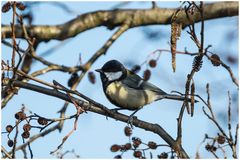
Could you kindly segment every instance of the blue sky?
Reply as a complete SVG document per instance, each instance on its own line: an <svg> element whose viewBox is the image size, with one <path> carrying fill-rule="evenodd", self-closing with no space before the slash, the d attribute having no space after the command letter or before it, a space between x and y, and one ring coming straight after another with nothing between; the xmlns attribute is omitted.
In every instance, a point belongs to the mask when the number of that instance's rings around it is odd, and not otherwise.
<svg viewBox="0 0 240 160"><path fill-rule="evenodd" d="M128 138L124 136L123 129L127 125L121 122L92 113L88 112L88 114L82 114L79 119L78 128L63 146L63 151L72 149L83 158L110 158L114 157L115 153L111 153L109 149L112 144L123 144L128 142ZM169 45L170 29L170 25L160 26L147 26L147 27L161 32L165 35L154 41L147 40L142 31L142 27L130 29L119 38L110 48L105 56L100 57L92 67L91 71L102 66L107 61L113 59L117 59L124 63L128 68L135 64L140 64L146 59L147 55L157 49L170 49ZM82 61L85 62L95 53L116 30L109 30L103 26L95 29L90 30L78 35L54 52L44 57L48 60L60 64L71 66L78 64L79 54L81 53ZM195 76L196 92L206 98L205 88L206 83L210 83L212 101L212 105L216 113L221 113L227 110L228 100L227 91L237 94L237 88L232 82L228 73L223 67L213 67L209 61L204 59L203 67ZM53 118L58 118L57 112L62 106L64 102L55 98L22 89L8 104L2 111L2 126L4 129L7 124L14 124L14 115L16 110L20 110L22 103L33 112L46 117ZM173 74L171 66L171 54L162 52L156 68L152 70L152 75L150 82L158 86L168 93L173 90L183 92L187 74L190 73L193 57L182 55L177 55L177 72ZM64 3L75 13L70 14L55 6L44 2L43 4L34 6L34 19L33 24L49 25L60 24L64 23L83 13L99 10L110 9L119 2L68 2ZM205 45L211 44L213 46L210 50L224 57L228 53L238 57L238 40L228 43L225 39L226 32L234 29L238 31L237 24L239 20L235 17L230 18L218 19L205 22ZM202 109L203 103L198 103L195 107L195 114L193 118L185 114L183 121L183 146L189 155L194 158L197 147L203 139L205 132L216 136L216 128L203 114ZM162 100L146 106L137 113L138 118L153 123L157 123L163 127L168 133L174 137L176 136L177 119L182 103L168 100ZM59 134L57 131L37 140L31 145L35 158L54 158L48 153L53 150L60 144L61 140L73 127L73 119L65 122L63 131ZM96 85L90 84L86 76L77 88L80 92L101 103L110 108L116 108L105 97L102 90L99 76L96 73L97 79ZM37 77L48 82L56 80L66 86L70 75L65 73L55 72L50 72L45 75ZM176 48L183 51L186 46L189 52L196 52L197 48L184 30ZM160 137L152 133L136 128L133 131L135 137L141 137L144 142L153 141L160 143L164 143ZM39 54L43 53L52 47L62 42L54 40L40 44L36 52ZM142 9L151 7L151 2L132 2L122 8L137 8ZM6 60L11 58L11 49L2 45L2 59ZM158 2L159 7L178 7L180 2ZM11 19L11 12L2 15L2 24L9 24ZM213 158L204 149L203 145L199 153L204 157ZM32 70L33 71L46 67L39 63L34 63ZM75 106L69 105L67 115L75 114ZM236 77L238 77L238 64L231 66ZM6 144L6 140L5 135L2 135L2 145L9 149ZM153 155L169 150L165 148L159 148ZM125 158L132 158L132 152L124 154ZM26 43L21 39L22 48L26 47ZM199 34L200 24L196 24L196 29ZM233 110L236 111L237 104L233 102ZM140 76L146 68L145 65L139 74ZM123 113L130 115L130 111L123 111ZM22 157L22 152L18 152L17 156ZM223 120L221 125L226 125ZM221 119L221 115L217 118ZM38 133L37 129L34 133Z"/></svg>

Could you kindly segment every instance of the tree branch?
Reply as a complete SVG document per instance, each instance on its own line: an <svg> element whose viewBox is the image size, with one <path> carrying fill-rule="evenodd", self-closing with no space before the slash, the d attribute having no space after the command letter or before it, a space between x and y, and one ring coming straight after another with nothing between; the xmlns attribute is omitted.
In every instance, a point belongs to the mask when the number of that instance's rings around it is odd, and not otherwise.
<svg viewBox="0 0 240 160"><path fill-rule="evenodd" d="M180 158L189 158L189 157L182 147L182 146L177 143L160 125L150 123L134 118L133 121L133 125L135 126L157 134L168 144L169 144L171 148L179 154ZM123 114L109 110L104 106L100 104L89 98L88 97L88 101L86 101L72 97L72 98L77 104L82 106L84 110L90 111L101 115L107 116L120 121L125 122L127 123L129 117ZM16 81L12 81L12 86L15 87L19 87L34 91L58 98L69 102L72 103L72 102L68 95L58 91L58 90L54 89L50 89L43 87L15 80Z"/></svg>
<svg viewBox="0 0 240 160"><path fill-rule="evenodd" d="M123 25L129 17L129 15L135 15L132 21L131 28L136 27L148 25L160 25L158 24L166 25L170 24L172 16L178 8L174 9L158 8L150 9L143 10L137 9L119 10L119 9L107 11L99 11L83 14L74 19L63 24L50 26L48 25L44 25L26 26L26 29L31 37L35 37L39 41L48 41L52 39L64 40L65 39L76 36L78 34L87 30L101 26L105 26L111 29ZM234 16L238 16L238 2L217 2L213 3L203 4L204 10L204 20L208 20L213 19ZM181 23L185 26L194 23L201 21L201 16L199 12L195 12L189 17L192 21L190 22L184 10L178 14L176 22ZM7 38L11 38L12 33L11 26L7 25L2 25L2 39ZM16 34L16 38L23 38L24 34L21 26L17 25L15 26Z"/></svg>

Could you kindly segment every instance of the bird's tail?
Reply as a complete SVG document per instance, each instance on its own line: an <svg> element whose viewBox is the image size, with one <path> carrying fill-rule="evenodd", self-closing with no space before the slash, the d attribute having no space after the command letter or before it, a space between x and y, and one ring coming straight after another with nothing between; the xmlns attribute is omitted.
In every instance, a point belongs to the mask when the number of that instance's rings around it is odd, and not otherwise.
<svg viewBox="0 0 240 160"><path fill-rule="evenodd" d="M169 94L165 94L167 95L163 95L163 98L176 100L183 101L185 100L185 97L177 95ZM191 99L189 98L186 99L188 100L186 101L191 102ZM194 100L195 103L199 101L195 100Z"/></svg>

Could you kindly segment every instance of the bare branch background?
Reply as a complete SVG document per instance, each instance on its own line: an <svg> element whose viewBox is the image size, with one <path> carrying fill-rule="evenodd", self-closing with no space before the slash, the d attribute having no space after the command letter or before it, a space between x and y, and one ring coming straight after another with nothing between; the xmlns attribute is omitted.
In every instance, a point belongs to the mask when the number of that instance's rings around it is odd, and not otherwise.
<svg viewBox="0 0 240 160"><path fill-rule="evenodd" d="M194 154L194 145L197 150L196 157L229 157L238 158L237 148L238 128L238 84L237 74L238 54L236 45L231 46L235 50L230 54L223 46L218 47L216 38L212 37L211 28L215 26L210 21L218 18L219 22L238 27L238 20L229 17L238 16L238 2L216 2L212 3L184 2L178 3L178 8L163 8L160 2L139 2L137 9L129 9L133 2L125 3L117 3L99 2L96 8L77 12L73 8L78 3L10 2L2 3L2 15L12 19L3 18L1 31L2 41L2 114L4 118L2 132L2 157L15 158L23 156L18 152L21 150L25 158L39 157L37 146L42 142L55 139L54 143L49 144L48 152L61 159L68 153L76 158L92 150L98 158L106 152L112 151L111 155L118 153L114 158L121 158L127 156L139 158L192 158ZM104 97L100 84L99 78L92 69L98 68L109 59L118 59L138 74L142 72L144 80L150 80L167 92L174 91L178 94L191 98L191 103L182 103L160 101L143 108L133 120L134 129L126 127L126 124L113 121L109 117L122 122L127 122L129 112L115 113L108 109L114 107ZM53 18L57 12L63 12L71 16L58 24L50 22L50 25L44 25L47 21L41 24L37 22L38 15L47 13L41 12L52 5L56 7L56 12L48 13L49 18ZM238 40L234 30L227 32L228 40L235 44ZM70 148L78 139L81 146L94 142L94 147L79 147L82 149ZM210 130L205 126L197 127L203 121L216 127L214 131ZM124 139L118 132L122 132L123 128L129 142L123 144ZM214 89L211 93L207 84L207 94L204 85L210 81ZM78 4L92 6L98 3L80 3ZM101 145L106 146L105 151L97 149ZM225 97L226 100L218 101L217 97ZM204 141L200 138L199 129L204 137ZM33 8L42 6L38 12ZM195 99L199 99L200 103L194 104ZM223 32L220 26L216 32ZM191 117L186 114L185 106ZM217 107L224 109L221 113ZM210 114L206 111L205 106L209 109ZM173 67L174 75L172 72L170 63ZM214 76L214 74L220 74L223 76ZM205 149L200 148L204 143ZM229 110L225 113L226 106ZM222 77L222 83L218 78ZM94 123L98 127L92 127ZM198 135L197 139L192 135ZM52 100L51 96L57 97ZM144 5L143 10L140 5ZM66 89L67 84L70 89ZM204 106L203 111L200 106ZM24 88L30 91L20 89ZM153 139L149 138L150 134Z"/></svg>

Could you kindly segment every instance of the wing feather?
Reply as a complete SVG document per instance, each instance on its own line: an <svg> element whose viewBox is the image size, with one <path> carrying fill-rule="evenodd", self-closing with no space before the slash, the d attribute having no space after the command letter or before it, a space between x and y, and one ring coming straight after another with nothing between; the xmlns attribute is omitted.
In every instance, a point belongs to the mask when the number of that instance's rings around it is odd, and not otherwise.
<svg viewBox="0 0 240 160"><path fill-rule="evenodd" d="M146 81L145 81L139 76L130 71L128 71L128 73L126 74L128 74L127 78L123 79L123 81L122 82L129 87L132 88L139 90L148 90L158 93L159 95L163 95L168 94L156 86Z"/></svg>

